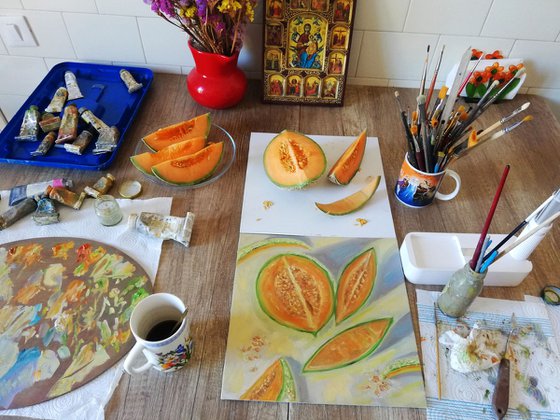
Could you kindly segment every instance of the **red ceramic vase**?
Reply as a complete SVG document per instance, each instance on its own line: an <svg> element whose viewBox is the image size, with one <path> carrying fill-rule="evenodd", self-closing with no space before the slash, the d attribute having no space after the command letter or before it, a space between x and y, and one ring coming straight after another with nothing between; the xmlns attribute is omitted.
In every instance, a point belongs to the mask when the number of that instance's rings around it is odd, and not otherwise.
<svg viewBox="0 0 560 420"><path fill-rule="evenodd" d="M235 105L243 99L247 86L247 80L245 74L237 66L239 51L232 56L228 56L200 51L193 47L192 43L189 41L189 47L195 62L195 68L189 72L187 79L187 87L190 94L195 101L201 105L209 108L218 109L222 109L231 107Z"/></svg>

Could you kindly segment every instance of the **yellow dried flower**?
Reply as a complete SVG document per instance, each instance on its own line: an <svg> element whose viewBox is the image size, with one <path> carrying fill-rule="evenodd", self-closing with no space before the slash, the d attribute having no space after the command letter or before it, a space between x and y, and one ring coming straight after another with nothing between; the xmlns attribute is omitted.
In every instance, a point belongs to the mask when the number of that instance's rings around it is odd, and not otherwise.
<svg viewBox="0 0 560 420"><path fill-rule="evenodd" d="M192 18L196 15L197 11L197 7L195 6L191 6L184 10L184 15L188 18ZM181 11L183 11L182 9Z"/></svg>
<svg viewBox="0 0 560 420"><path fill-rule="evenodd" d="M246 15L251 23L252 22L254 21L254 10L253 6L250 1L246 1L245 6L246 4Z"/></svg>
<svg viewBox="0 0 560 420"><path fill-rule="evenodd" d="M242 5L236 0L222 0L221 4L218 6L218 10L222 13L226 13L232 15L230 16L234 17L237 11L241 9L242 9Z"/></svg>

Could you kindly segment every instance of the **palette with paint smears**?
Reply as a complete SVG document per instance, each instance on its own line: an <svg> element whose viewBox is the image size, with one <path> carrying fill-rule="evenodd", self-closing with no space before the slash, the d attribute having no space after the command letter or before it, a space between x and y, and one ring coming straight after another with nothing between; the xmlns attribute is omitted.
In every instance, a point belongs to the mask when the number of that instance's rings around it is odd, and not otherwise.
<svg viewBox="0 0 560 420"><path fill-rule="evenodd" d="M17 408L36 404L57 397L77 388L98 376L125 355L134 343L128 323L132 310L138 302L151 293L151 281L140 265L124 253L108 245L83 239L62 237L29 239L0 245L0 409Z"/></svg>

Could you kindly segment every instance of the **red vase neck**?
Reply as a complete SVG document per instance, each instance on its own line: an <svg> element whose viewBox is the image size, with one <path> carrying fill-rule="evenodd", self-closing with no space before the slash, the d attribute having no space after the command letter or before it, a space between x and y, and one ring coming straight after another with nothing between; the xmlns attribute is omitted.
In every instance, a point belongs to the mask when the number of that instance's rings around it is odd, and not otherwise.
<svg viewBox="0 0 560 420"><path fill-rule="evenodd" d="M194 60L197 70L201 73L210 76L217 76L231 73L231 72L236 71L238 62L239 52L238 50L233 56L228 56L200 51L193 47L191 42L189 40L188 44Z"/></svg>

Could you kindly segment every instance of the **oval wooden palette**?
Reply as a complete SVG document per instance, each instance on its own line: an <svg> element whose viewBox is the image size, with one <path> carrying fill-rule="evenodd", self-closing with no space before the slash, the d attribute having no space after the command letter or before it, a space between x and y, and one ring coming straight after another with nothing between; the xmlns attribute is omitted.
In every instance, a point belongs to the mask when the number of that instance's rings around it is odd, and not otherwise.
<svg viewBox="0 0 560 420"><path fill-rule="evenodd" d="M128 323L133 307L152 292L151 280L140 265L124 253L111 246L82 238L36 238L0 245L0 409L17 408L32 405L57 397L81 386L104 372L128 352L135 342Z"/></svg>

